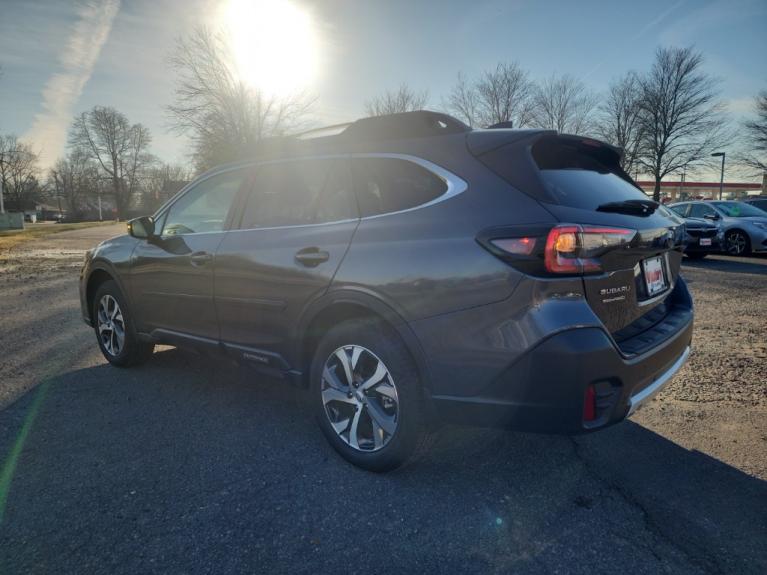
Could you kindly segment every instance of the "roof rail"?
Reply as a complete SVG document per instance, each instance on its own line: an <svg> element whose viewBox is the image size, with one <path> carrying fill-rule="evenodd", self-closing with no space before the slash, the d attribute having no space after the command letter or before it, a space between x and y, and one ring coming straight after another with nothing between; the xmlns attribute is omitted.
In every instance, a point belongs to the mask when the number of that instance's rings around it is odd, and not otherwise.
<svg viewBox="0 0 767 575"><path fill-rule="evenodd" d="M499 122L491 125L486 129L510 129L514 128L513 123L513 121L502 121L504 122Z"/></svg>
<svg viewBox="0 0 767 575"><path fill-rule="evenodd" d="M471 128L459 120L446 114L423 110L364 118L351 123L339 136L356 140L381 140L436 136L447 134L470 132Z"/></svg>
<svg viewBox="0 0 767 575"><path fill-rule="evenodd" d="M311 129L294 135L294 137L299 140L310 140L312 139L339 135L345 131L353 122L348 122Z"/></svg>

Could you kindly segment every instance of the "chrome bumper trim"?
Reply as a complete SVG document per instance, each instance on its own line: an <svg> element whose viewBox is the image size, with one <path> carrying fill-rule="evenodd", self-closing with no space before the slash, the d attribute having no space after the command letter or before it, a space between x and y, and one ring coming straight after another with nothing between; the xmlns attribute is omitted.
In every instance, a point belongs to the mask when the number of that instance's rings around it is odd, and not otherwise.
<svg viewBox="0 0 767 575"><path fill-rule="evenodd" d="M659 376L657 380L636 394L630 397L629 402L629 409L627 417L633 414L642 404L651 399L666 385L685 363L691 351L690 346L687 346L682 354L674 364L667 370Z"/></svg>

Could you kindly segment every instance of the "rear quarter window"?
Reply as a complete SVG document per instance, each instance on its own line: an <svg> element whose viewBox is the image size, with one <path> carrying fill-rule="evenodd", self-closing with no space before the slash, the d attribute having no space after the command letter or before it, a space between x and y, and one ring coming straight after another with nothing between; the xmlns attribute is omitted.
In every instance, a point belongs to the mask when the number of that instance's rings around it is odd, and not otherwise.
<svg viewBox="0 0 767 575"><path fill-rule="evenodd" d="M402 211L423 205L438 198L447 191L447 183L439 177L416 163L407 160L392 158L352 158L352 172L355 191L358 199L361 217Z"/></svg>

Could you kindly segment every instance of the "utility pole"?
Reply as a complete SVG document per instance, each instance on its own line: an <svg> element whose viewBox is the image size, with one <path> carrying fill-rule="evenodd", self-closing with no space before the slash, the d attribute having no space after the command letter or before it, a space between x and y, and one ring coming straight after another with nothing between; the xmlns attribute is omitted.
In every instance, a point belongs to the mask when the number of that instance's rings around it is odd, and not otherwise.
<svg viewBox="0 0 767 575"><path fill-rule="evenodd" d="M711 154L712 157L722 157L721 166L720 183L719 196L719 200L722 200L723 190L723 181L725 161L726 152L716 152Z"/></svg>
<svg viewBox="0 0 767 575"><path fill-rule="evenodd" d="M5 213L4 205L3 192L3 180L1 176L0 179L0 213Z"/></svg>

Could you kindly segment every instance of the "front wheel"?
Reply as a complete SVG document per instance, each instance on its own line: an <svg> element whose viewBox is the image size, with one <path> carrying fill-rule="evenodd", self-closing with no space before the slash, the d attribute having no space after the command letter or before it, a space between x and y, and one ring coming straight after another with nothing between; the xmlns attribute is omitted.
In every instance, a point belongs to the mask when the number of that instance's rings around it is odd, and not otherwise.
<svg viewBox="0 0 767 575"><path fill-rule="evenodd" d="M340 455L353 464L372 471L387 471L400 466L410 458L416 450L425 446L427 436L420 382L415 365L403 342L393 330L381 322L366 320L354 320L335 326L323 337L317 349L311 366L312 400L319 425L327 439Z"/></svg>
<svg viewBox="0 0 767 575"><path fill-rule="evenodd" d="M750 251L750 240L744 232L736 230L728 233L726 238L727 250L730 255L739 256L747 255Z"/></svg>
<svg viewBox="0 0 767 575"><path fill-rule="evenodd" d="M105 358L113 365L120 367L125 367L138 364L147 360L153 351L155 345L140 340L135 329L134 320L129 311L125 299L117 284L113 281L109 280L100 285L96 292L93 302L92 317L99 347Z"/></svg>

